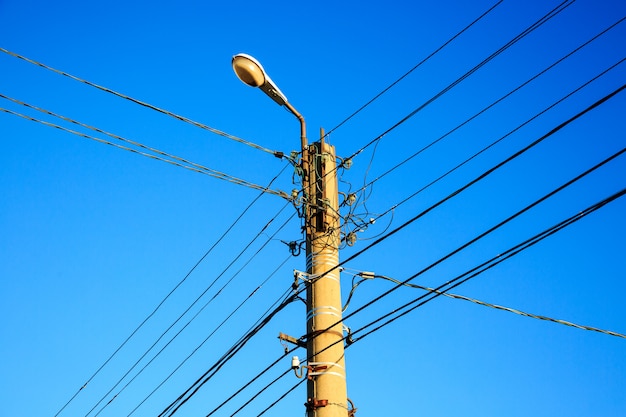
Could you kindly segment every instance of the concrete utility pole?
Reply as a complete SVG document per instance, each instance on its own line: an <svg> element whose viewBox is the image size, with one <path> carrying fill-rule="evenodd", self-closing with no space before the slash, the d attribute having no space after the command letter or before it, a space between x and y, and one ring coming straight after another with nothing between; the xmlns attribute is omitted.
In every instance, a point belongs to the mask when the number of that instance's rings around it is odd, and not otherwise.
<svg viewBox="0 0 626 417"><path fill-rule="evenodd" d="M335 148L323 142L323 131L321 140L309 146L309 164L308 192L306 198L309 202L305 211L307 268L309 275L307 285L307 344L308 370L307 393L308 397L306 405L308 417L335 417L348 415L348 405L343 336L342 309L340 286L340 272L337 267L339 260L338 252L340 241L340 219L338 205L338 193Z"/></svg>
<svg viewBox="0 0 626 417"><path fill-rule="evenodd" d="M354 410L349 410L347 391L343 338L342 307L340 289L340 272L337 266L339 261L338 252L340 241L340 225L335 148L325 143L323 131L320 141L309 145L307 141L305 120L274 83L257 60L247 54L237 54L232 61L233 68L240 80L253 87L258 87L280 106L284 106L299 120L301 128L301 163L303 190L303 214L305 223L307 266L308 276L305 280L307 292L307 387L307 400L305 404L308 417L346 417L354 415ZM289 338L293 343L298 343L294 338Z"/></svg>

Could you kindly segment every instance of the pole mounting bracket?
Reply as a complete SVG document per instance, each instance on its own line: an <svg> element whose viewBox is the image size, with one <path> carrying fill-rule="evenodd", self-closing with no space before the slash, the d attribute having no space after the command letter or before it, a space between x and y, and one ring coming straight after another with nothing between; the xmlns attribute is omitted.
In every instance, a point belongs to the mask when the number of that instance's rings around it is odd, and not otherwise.
<svg viewBox="0 0 626 417"><path fill-rule="evenodd" d="M290 336L281 332L278 336L279 340L288 342L292 344L296 345L299 347L306 348L306 344L304 341L294 338L296 337Z"/></svg>
<svg viewBox="0 0 626 417"><path fill-rule="evenodd" d="M328 400L324 399L321 399L309 398L307 402L305 405L308 411L313 411L317 409L318 408L324 407L328 405Z"/></svg>

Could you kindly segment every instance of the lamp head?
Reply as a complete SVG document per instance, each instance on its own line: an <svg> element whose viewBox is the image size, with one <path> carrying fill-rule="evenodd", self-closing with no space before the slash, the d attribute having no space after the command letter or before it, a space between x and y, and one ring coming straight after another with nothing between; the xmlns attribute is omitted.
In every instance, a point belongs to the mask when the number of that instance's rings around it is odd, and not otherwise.
<svg viewBox="0 0 626 417"><path fill-rule="evenodd" d="M264 70L262 66L256 59L249 55L245 54L238 54L232 57L232 63L233 69L240 80L246 84L253 87L258 87L267 95L278 104L283 106L287 103L287 99L274 83Z"/></svg>

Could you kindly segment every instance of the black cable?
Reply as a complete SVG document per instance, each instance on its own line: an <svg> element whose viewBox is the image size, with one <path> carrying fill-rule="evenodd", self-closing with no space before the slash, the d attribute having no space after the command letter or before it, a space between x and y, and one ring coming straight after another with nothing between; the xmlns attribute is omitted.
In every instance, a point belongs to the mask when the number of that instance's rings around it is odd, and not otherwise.
<svg viewBox="0 0 626 417"><path fill-rule="evenodd" d="M494 146L510 136L539 117L558 105L567 99L603 76L626 61L626 56L593 78L589 80L533 116L488 145L444 173L410 195L406 197L381 214L376 217L376 220L382 217L413 198L471 161ZM398 166L406 162L402 161Z"/></svg>
<svg viewBox="0 0 626 417"><path fill-rule="evenodd" d="M467 272L458 276L434 289L435 293L428 300L417 302L424 299L428 294L419 297L409 302L387 314L371 322L365 326L353 332L353 334L360 332L385 318L397 313L413 304L418 303L405 311L359 337L353 340L356 342L373 333L428 302L438 297L490 269L502 262L530 247L570 225L578 221L608 204L626 195L626 188L621 190L564 220L500 254Z"/></svg>
<svg viewBox="0 0 626 417"><path fill-rule="evenodd" d="M578 213L541 232L529 239L492 258L488 261L445 283L434 289L432 297L416 305L392 318L386 322L355 339L346 348L370 335L432 300L452 289L492 268L502 262L516 255L548 237L552 235L612 202L626 195L626 188L614 194ZM353 332L352 335L369 327L385 318L426 298L428 293L411 301L389 313L371 322L359 329ZM295 389L303 381L300 381L264 410L259 416L263 414L277 404L287 395ZM344 343L345 337L327 346L324 350L329 348L337 343ZM448 288L444 289L448 284L455 284Z"/></svg>
<svg viewBox="0 0 626 417"><path fill-rule="evenodd" d="M412 111L378 136L373 139L360 149L347 158L349 160L357 156L374 143L380 140L389 133L407 121L430 104L432 103L473 74L492 60L529 34L560 13L572 4L576 0L565 0L541 18L535 22L493 53L435 95Z"/></svg>
<svg viewBox="0 0 626 417"><path fill-rule="evenodd" d="M163 162L195 172L238 185L244 186L256 190L263 190L263 192L281 197L289 200L289 196L283 191L277 191L267 188L210 168L162 151L139 144L116 135L116 139L142 147L145 149L150 149L150 153L117 143L83 133L55 124L29 116L4 108L0 108L1 112L15 116L69 133L73 134L80 137L91 140L139 155L155 160Z"/></svg>
<svg viewBox="0 0 626 417"><path fill-rule="evenodd" d="M383 295L383 297L403 286L408 285L410 281L435 267L493 232L552 197L558 193L594 172L622 155L626 152L626 147L618 151L551 191L495 225L459 247L422 270L418 273L405 281L397 283L395 287ZM377 298L346 317L347 319L380 299ZM352 287L354 288L367 279L364 279ZM351 291L348 300L352 297L353 291Z"/></svg>
<svg viewBox="0 0 626 417"><path fill-rule="evenodd" d="M562 57L518 86L487 106L446 133L403 160L374 179L357 191L362 191L406 163L441 141L496 105L524 87L544 74L585 47L590 44L609 31L626 20L626 15L613 24ZM623 62L623 59L616 64L612 66L576 90L564 98L566 98L590 83ZM560 99L557 103L564 100Z"/></svg>
<svg viewBox="0 0 626 417"><path fill-rule="evenodd" d="M271 223L289 204L287 203L274 218L264 226L252 240L235 258L196 300L170 325L118 381L100 400L89 412L86 416L88 416L132 371L173 327L177 323L188 313L191 309L208 291L219 279L245 252L258 237L262 235L265 230ZM209 305L216 299L219 295L243 269L243 267L233 275L182 327L181 327L177 333L170 338L167 342L138 372L107 404L99 410L96 416L100 414L107 406L155 360L205 309ZM244 267L253 259L254 259L273 237L270 237L255 254L253 254ZM295 216L293 215L274 233L277 233Z"/></svg>
<svg viewBox="0 0 626 417"><path fill-rule="evenodd" d="M187 279L204 260L215 248L232 230L235 227L248 211L265 193L261 192L255 197L235 220L217 240L177 284L173 288L132 332L104 362L89 378L83 385L56 413L54 417L58 416L77 396L101 371L130 340L156 313L162 306ZM280 171L268 184L266 188L269 188L274 181L283 173L287 166L285 166Z"/></svg>
<svg viewBox="0 0 626 417"><path fill-rule="evenodd" d="M284 156L282 152L270 150L261 146L229 134L204 124L166 110L129 96L91 82L51 67L42 63L10 51L4 48L0 47L0 51L14 57L71 79L113 95L144 107L158 112L173 118L219 135L231 140L247 145L255 149L260 150L280 158Z"/></svg>
<svg viewBox="0 0 626 417"><path fill-rule="evenodd" d="M224 324L248 301L249 301L256 292L273 276L280 270L291 257L292 256L288 256L266 279L249 294L247 298L242 301L203 341L182 361L177 366L173 371L150 392L126 417L129 417L142 405L178 371ZM274 308L278 301L262 315L268 314L271 309ZM286 293L279 298L279 301L286 298ZM257 325L259 323L255 323L253 327Z"/></svg>
<svg viewBox="0 0 626 417"><path fill-rule="evenodd" d="M361 250L352 255L327 272L324 276L359 256L368 250L389 238L451 199L460 194L478 182L487 177L503 166L520 156L582 116L609 100L626 88L626 84L623 85L560 124L528 145L513 154L445 197L421 212L415 216Z"/></svg>
<svg viewBox="0 0 626 417"><path fill-rule="evenodd" d="M298 382L280 397L273 403L265 409L260 413L256 416L258 417L262 416L264 414L285 398L285 397L293 391L300 385L305 381L301 380Z"/></svg>
<svg viewBox="0 0 626 417"><path fill-rule="evenodd" d="M266 325L283 309L289 304L297 298L293 295L286 299L274 310L268 315L252 330L248 332L237 342L212 366L186 390L160 413L158 417L170 416L174 415L180 408L183 405L196 394L201 387L205 384L237 353L244 347L249 340L255 335Z"/></svg>
<svg viewBox="0 0 626 417"><path fill-rule="evenodd" d="M400 282L395 282L396 286L362 306L358 309L344 317L342 321L349 319L391 293L404 286L411 285L410 282L419 276L443 262L459 252L513 220L560 192L619 157L626 153L626 148L623 148L575 177L566 182L532 203L497 224L430 265L404 281ZM400 309L396 309L391 313L380 318L360 329L351 333L351 336L385 318L396 313ZM457 280L463 278L464 276L472 273L488 264L489 261L461 275L461 278L454 278ZM440 291L452 280L445 284L431 291L431 293L445 292L448 290ZM302 338L314 338L316 335L307 335ZM360 338L354 339L349 343L353 343L365 336L361 336ZM508 251L497 256L496 258L506 255ZM335 323L323 331L327 330L339 323ZM515 246L513 250L516 250L521 244ZM268 388L268 385L261 390L261 392ZM420 299L429 295L425 294ZM277 381L273 380L270 385ZM349 298L353 295L351 291ZM250 401L245 403L246 406ZM216 410L214 410L208 417Z"/></svg>
<svg viewBox="0 0 626 417"><path fill-rule="evenodd" d="M456 39L486 16L504 1L503 0L499 0L485 12L449 39L423 59L417 64L403 75L379 93L333 128L328 131L323 137L327 137L332 133L359 113L379 98L414 71L433 57Z"/></svg>

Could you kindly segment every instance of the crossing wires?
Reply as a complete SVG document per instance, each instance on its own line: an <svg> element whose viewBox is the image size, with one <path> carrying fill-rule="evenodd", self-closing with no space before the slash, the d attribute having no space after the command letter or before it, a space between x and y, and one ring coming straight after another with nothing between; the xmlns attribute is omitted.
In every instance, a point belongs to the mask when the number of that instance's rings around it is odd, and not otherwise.
<svg viewBox="0 0 626 417"><path fill-rule="evenodd" d="M84 84L123 99L131 102L194 126L239 143L246 145L250 147L273 155L282 159L283 155L282 152L274 151L259 145L211 127L207 125L169 111L111 89L70 74L47 65L4 48L0 47L0 51L6 54L29 63Z"/></svg>

